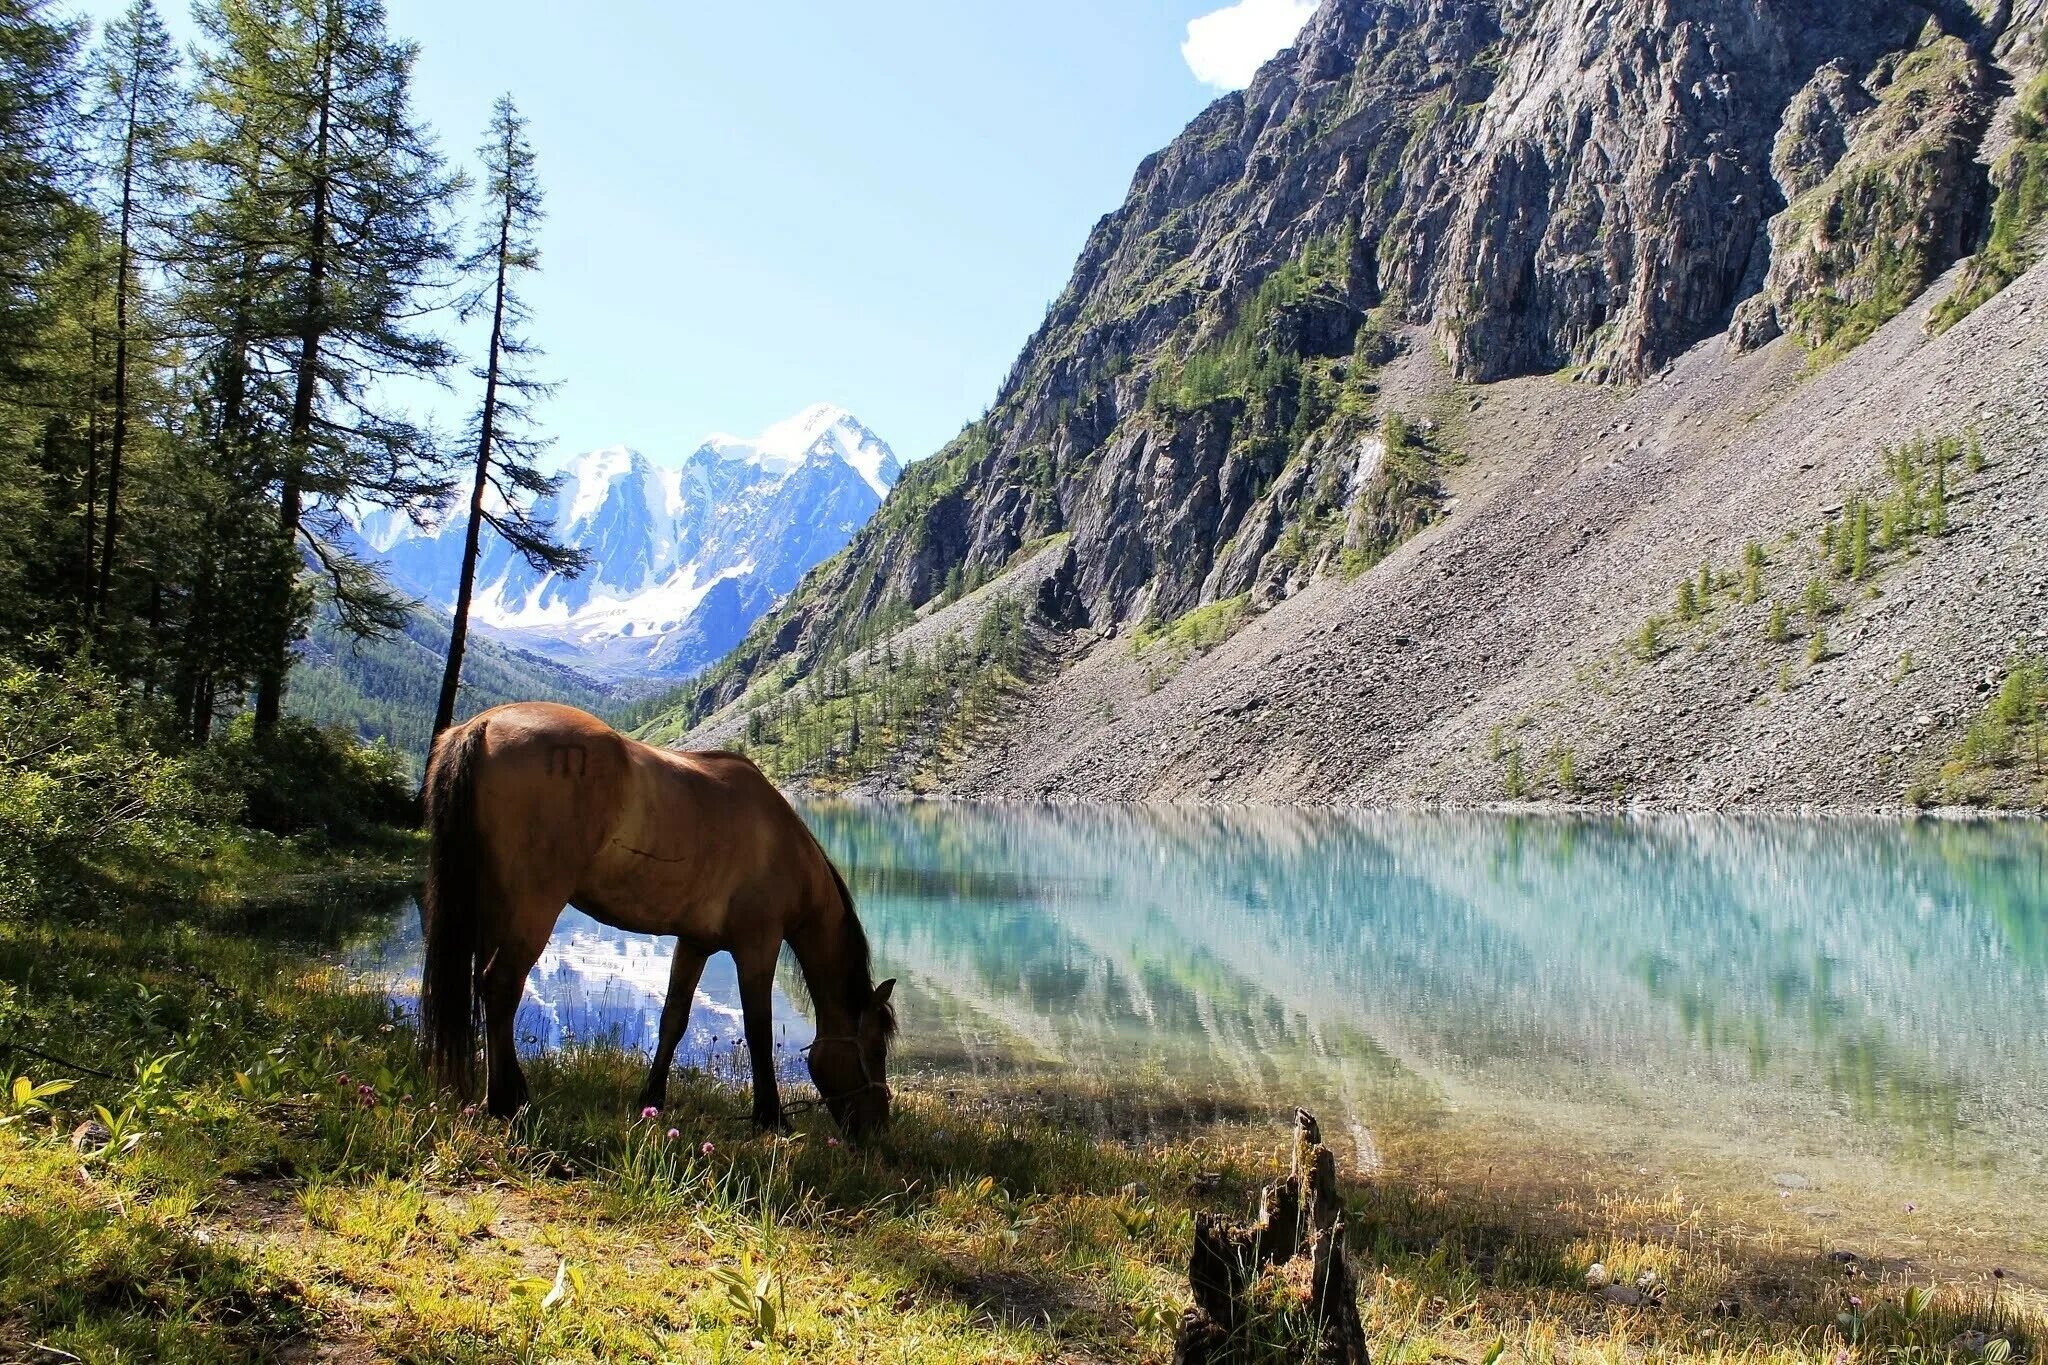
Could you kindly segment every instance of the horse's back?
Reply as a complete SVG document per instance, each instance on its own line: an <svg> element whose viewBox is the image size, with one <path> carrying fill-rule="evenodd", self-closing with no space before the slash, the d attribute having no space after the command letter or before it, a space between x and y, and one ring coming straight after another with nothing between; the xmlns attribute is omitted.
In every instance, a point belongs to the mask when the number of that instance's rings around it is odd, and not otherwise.
<svg viewBox="0 0 2048 1365"><path fill-rule="evenodd" d="M628 741L597 718L567 705L533 702L493 707L468 723L482 731L475 777L478 826L508 887L536 886L556 889L573 883L604 843L627 798L629 783Z"/></svg>

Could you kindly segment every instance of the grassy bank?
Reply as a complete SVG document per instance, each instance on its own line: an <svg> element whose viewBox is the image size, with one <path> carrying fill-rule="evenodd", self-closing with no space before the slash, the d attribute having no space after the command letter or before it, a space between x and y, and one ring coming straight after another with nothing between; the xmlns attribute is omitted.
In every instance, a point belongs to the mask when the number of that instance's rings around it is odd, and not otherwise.
<svg viewBox="0 0 2048 1365"><path fill-rule="evenodd" d="M385 926L394 903L385 861L337 858L280 886L285 859L244 852L172 911L148 897L60 919L0 918L0 1038L12 1041L0 1127L0 1359L46 1344L89 1360L649 1359L1027 1360L1164 1359L1185 1295L1181 1273L1197 1208L1247 1214L1285 1145L1284 1116L1154 1090L1124 1095L926 1079L906 1085L895 1130L855 1151L813 1112L787 1140L753 1134L740 1091L692 1077L658 1120L629 1113L639 1063L612 1050L578 1049L533 1067L537 1115L506 1126L431 1093L389 1003L338 965L342 949ZM1383 1136L1381 1169L1348 1188L1356 1248L1369 1270L1368 1322L1377 1361L1932 1360L1977 1346L1982 1331L2031 1357L2048 1326L2037 1292L1976 1269L1830 1257L1834 1248L1779 1229L1761 1212L1576 1163L1423 1131ZM1639 1302L1586 1287L1596 1261Z"/></svg>

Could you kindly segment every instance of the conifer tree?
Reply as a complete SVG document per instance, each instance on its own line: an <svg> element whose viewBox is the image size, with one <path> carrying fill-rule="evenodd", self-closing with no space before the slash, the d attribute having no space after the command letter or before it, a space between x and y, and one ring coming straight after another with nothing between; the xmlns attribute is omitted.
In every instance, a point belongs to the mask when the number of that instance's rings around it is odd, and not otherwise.
<svg viewBox="0 0 2048 1365"><path fill-rule="evenodd" d="M69 117L77 81L76 63L82 32L80 25L59 18L50 0L0 0L0 379L12 379L34 334L38 278L65 241L62 218L70 204L69 185L74 171Z"/></svg>
<svg viewBox="0 0 2048 1365"><path fill-rule="evenodd" d="M43 477L38 456L51 414L30 394L37 345L46 323L46 274L71 237L69 187L72 177L67 118L75 88L80 26L60 18L49 0L0 0L0 627L16 633L36 611L28 579L46 539L40 526Z"/></svg>
<svg viewBox="0 0 2048 1365"><path fill-rule="evenodd" d="M375 504L422 515L448 491L429 433L389 408L379 379L439 374L453 358L446 342L422 326L455 257L446 216L459 187L409 108L414 46L386 34L381 0L215 0L200 16L215 45L202 64L198 96L210 124L194 152L212 187L196 249L210 261L208 306L231 322L216 369L227 382L228 426L271 436L248 451L268 455L279 535L315 564L344 625L363 634L395 629L408 609L372 567L338 546L345 508ZM306 608L289 585L275 586L261 601L270 648L257 683L255 722L260 736L276 726L294 643L305 626Z"/></svg>
<svg viewBox="0 0 2048 1365"><path fill-rule="evenodd" d="M132 0L127 12L108 26L93 65L95 104L93 122L100 141L100 171L109 184L109 221L114 241L111 344L104 531L99 544L96 577L90 592L90 616L104 613L113 577L120 525L122 485L134 416L131 370L143 304L138 279L138 260L169 185L173 154L180 139L181 92L176 49L151 0ZM93 478L89 476L85 514L87 555L92 557Z"/></svg>
<svg viewBox="0 0 2048 1365"><path fill-rule="evenodd" d="M517 290L518 277L539 267L535 232L543 216L541 193L525 122L507 94L497 100L487 138L478 152L485 168L487 202L491 210L480 244L464 265L487 280L466 305L470 312L489 312L491 327L485 360L475 371L484 388L473 429L474 462L469 492L468 516L456 604L433 732L436 737L454 722L481 532L486 525L535 569L574 575L587 564L587 554L556 542L551 527L532 518L532 503L555 492L560 478L544 476L535 463L546 445L520 430L533 401L546 396L553 387L535 378L527 366L541 354L521 333L530 315Z"/></svg>

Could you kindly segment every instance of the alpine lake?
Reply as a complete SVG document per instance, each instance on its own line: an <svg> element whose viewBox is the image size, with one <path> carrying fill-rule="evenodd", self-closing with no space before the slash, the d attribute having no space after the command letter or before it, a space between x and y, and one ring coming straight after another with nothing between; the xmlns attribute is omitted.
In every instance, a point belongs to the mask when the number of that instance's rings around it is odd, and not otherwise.
<svg viewBox="0 0 2048 1365"><path fill-rule="evenodd" d="M1891 1258L1931 1277L2048 1279L2048 828L2034 822L1356 812L1204 808L810 803L803 812L847 875L904 1024L890 1079L966 1107L1023 1106L1134 1144L1159 1131L1269 1132L1278 1151L1297 1104L1318 1114L1345 1167L1368 1179L1384 1169L1518 1193L1667 1200L1675 1225L1700 1206L1774 1244ZM519 1029L524 1046L650 1046L658 1027L669 943L609 929L570 909L531 979ZM679 1061L746 1084L736 982L722 955L707 969ZM349 961L366 981L409 1003L420 961L418 913L408 901ZM809 1094L799 1052L811 1035L799 995L777 994L777 1031L789 1097Z"/></svg>

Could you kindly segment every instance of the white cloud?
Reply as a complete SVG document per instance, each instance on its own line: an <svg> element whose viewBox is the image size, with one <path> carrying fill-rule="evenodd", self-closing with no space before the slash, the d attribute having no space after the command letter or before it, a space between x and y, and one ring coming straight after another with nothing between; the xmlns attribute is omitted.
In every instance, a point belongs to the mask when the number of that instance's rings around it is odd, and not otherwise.
<svg viewBox="0 0 2048 1365"><path fill-rule="evenodd" d="M1249 83L1260 64L1290 44L1317 7L1317 0L1239 0L1232 4L1189 21L1181 52L1191 72L1200 82L1224 90L1241 89Z"/></svg>

